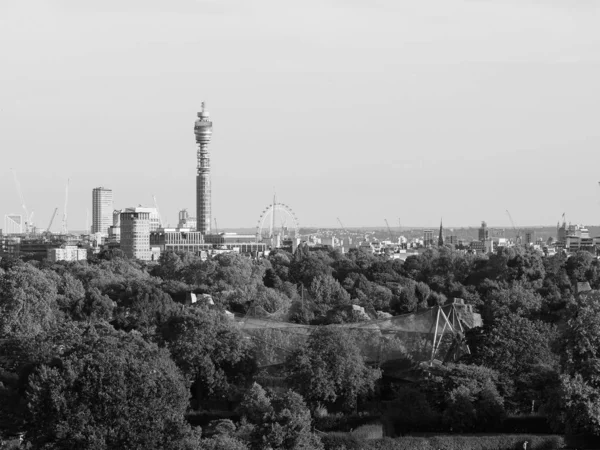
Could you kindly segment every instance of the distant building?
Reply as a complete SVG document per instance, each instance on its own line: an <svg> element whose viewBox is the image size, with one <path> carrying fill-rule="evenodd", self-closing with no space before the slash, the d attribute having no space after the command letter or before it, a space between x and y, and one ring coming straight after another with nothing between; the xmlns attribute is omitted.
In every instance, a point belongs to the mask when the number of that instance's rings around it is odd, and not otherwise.
<svg viewBox="0 0 600 450"><path fill-rule="evenodd" d="M459 241L459 239L457 235L451 235L446 238L446 242L451 245L458 245Z"/></svg>
<svg viewBox="0 0 600 450"><path fill-rule="evenodd" d="M189 215L187 209L182 209L184 210L179 211L179 219L177 227L182 229L187 228L187 229L196 230L197 226L197 222L196 218Z"/></svg>
<svg viewBox="0 0 600 450"><path fill-rule="evenodd" d="M21 215L15 214L8 214L4 216L4 226L3 233L6 235L19 234L23 234L23 219Z"/></svg>
<svg viewBox="0 0 600 450"><path fill-rule="evenodd" d="M195 231L190 229L168 228L164 228L150 233L150 247L161 253L169 251L180 252L190 252L198 255L205 254L211 254L234 251L243 254L253 255L264 253L267 249L267 244L261 242L257 244L255 235L240 235L233 233L209 234L206 235L199 231Z"/></svg>
<svg viewBox="0 0 600 450"><path fill-rule="evenodd" d="M557 237L556 248L570 252L574 252L582 250L592 252L595 250L595 245L594 238L589 235L589 230L582 225L573 225L569 224L568 227L565 221L561 226L557 228Z"/></svg>
<svg viewBox="0 0 600 450"><path fill-rule="evenodd" d="M536 241L535 236L535 231L533 230L525 230L524 233L524 244L531 245L533 245L535 242Z"/></svg>
<svg viewBox="0 0 600 450"><path fill-rule="evenodd" d="M79 248L76 246L65 246L60 248L52 248L48 249L48 260L52 262L63 261L73 261L86 260L88 255L88 250L83 248Z"/></svg>
<svg viewBox="0 0 600 450"><path fill-rule="evenodd" d="M423 231L424 235L423 240L423 244L425 247L429 247L433 245L433 241L434 231L432 230L425 230Z"/></svg>
<svg viewBox="0 0 600 450"><path fill-rule="evenodd" d="M478 240L483 242L485 240L490 238L490 230L489 230L485 221L482 221L481 226L479 229Z"/></svg>
<svg viewBox="0 0 600 450"><path fill-rule="evenodd" d="M202 251L206 251L213 247L209 244L205 244L204 240L204 236L201 232L186 228L164 228L151 232L149 246L158 248L161 253L166 251L183 252L188 252L198 254Z"/></svg>
<svg viewBox="0 0 600 450"><path fill-rule="evenodd" d="M92 199L92 227L91 232L92 234L99 233L103 235L108 235L108 228L110 227L113 220L113 190L102 187L93 188Z"/></svg>
<svg viewBox="0 0 600 450"><path fill-rule="evenodd" d="M114 210L112 216L113 217L112 221L112 225L108 229L108 238L105 242L113 246L116 244L120 243L120 218L121 210Z"/></svg>
<svg viewBox="0 0 600 450"><path fill-rule="evenodd" d="M472 250L479 252L485 252L485 246L484 241L482 241L476 240L478 241L472 241L470 244L471 251Z"/></svg>
<svg viewBox="0 0 600 450"><path fill-rule="evenodd" d="M152 254L150 246L150 240L151 224L149 208L137 207L139 208L127 208L120 213L120 248L128 258L135 258L148 261L152 259Z"/></svg>
<svg viewBox="0 0 600 450"><path fill-rule="evenodd" d="M213 245L213 249L230 250L234 250L244 254L251 254L262 253L267 250L267 243L256 242L256 235L241 235L234 233L221 233L219 234L209 234L204 236L205 243Z"/></svg>

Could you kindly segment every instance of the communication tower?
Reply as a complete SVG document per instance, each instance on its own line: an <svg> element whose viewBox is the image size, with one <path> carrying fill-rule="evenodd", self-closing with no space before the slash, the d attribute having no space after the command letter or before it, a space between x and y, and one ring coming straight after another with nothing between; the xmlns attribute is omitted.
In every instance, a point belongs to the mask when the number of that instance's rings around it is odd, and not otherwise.
<svg viewBox="0 0 600 450"><path fill-rule="evenodd" d="M197 190L196 195L197 217L197 230L205 234L211 233L211 194L210 171L210 160L208 148L212 135L212 123L210 120L208 111L204 108L206 103L202 102L202 110L197 114L198 118L195 123L194 131L198 147L197 152Z"/></svg>

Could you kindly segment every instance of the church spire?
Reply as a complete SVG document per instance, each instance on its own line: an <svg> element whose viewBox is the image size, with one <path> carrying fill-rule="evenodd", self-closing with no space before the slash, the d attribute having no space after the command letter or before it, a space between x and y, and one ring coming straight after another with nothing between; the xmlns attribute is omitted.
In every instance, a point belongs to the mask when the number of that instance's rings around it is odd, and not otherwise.
<svg viewBox="0 0 600 450"><path fill-rule="evenodd" d="M440 225L438 241L438 246L444 246L444 240L443 229L442 218L440 221Z"/></svg>

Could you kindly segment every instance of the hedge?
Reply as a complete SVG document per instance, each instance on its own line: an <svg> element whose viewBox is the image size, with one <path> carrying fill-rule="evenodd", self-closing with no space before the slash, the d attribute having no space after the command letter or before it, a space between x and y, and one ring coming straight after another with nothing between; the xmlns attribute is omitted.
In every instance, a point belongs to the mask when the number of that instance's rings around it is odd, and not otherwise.
<svg viewBox="0 0 600 450"><path fill-rule="evenodd" d="M555 450L565 448L566 446L564 437L556 435L449 435L421 436L406 436L393 439L389 438L367 441L359 441L349 433L332 433L322 438L326 450L345 448L349 450L359 449L368 450L497 450L522 450L524 442L528 441L527 450Z"/></svg>

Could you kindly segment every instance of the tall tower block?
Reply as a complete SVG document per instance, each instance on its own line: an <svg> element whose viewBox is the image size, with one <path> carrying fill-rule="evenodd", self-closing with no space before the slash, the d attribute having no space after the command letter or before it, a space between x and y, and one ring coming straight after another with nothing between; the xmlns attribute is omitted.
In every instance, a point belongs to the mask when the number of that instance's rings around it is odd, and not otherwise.
<svg viewBox="0 0 600 450"><path fill-rule="evenodd" d="M197 114L198 118L195 123L194 129L196 140L198 146L197 153L197 187L196 196L197 218L197 230L207 235L211 230L211 194L210 171L210 161L208 148L212 135L212 123L210 120L208 111L206 111L204 102L202 102L202 111Z"/></svg>

